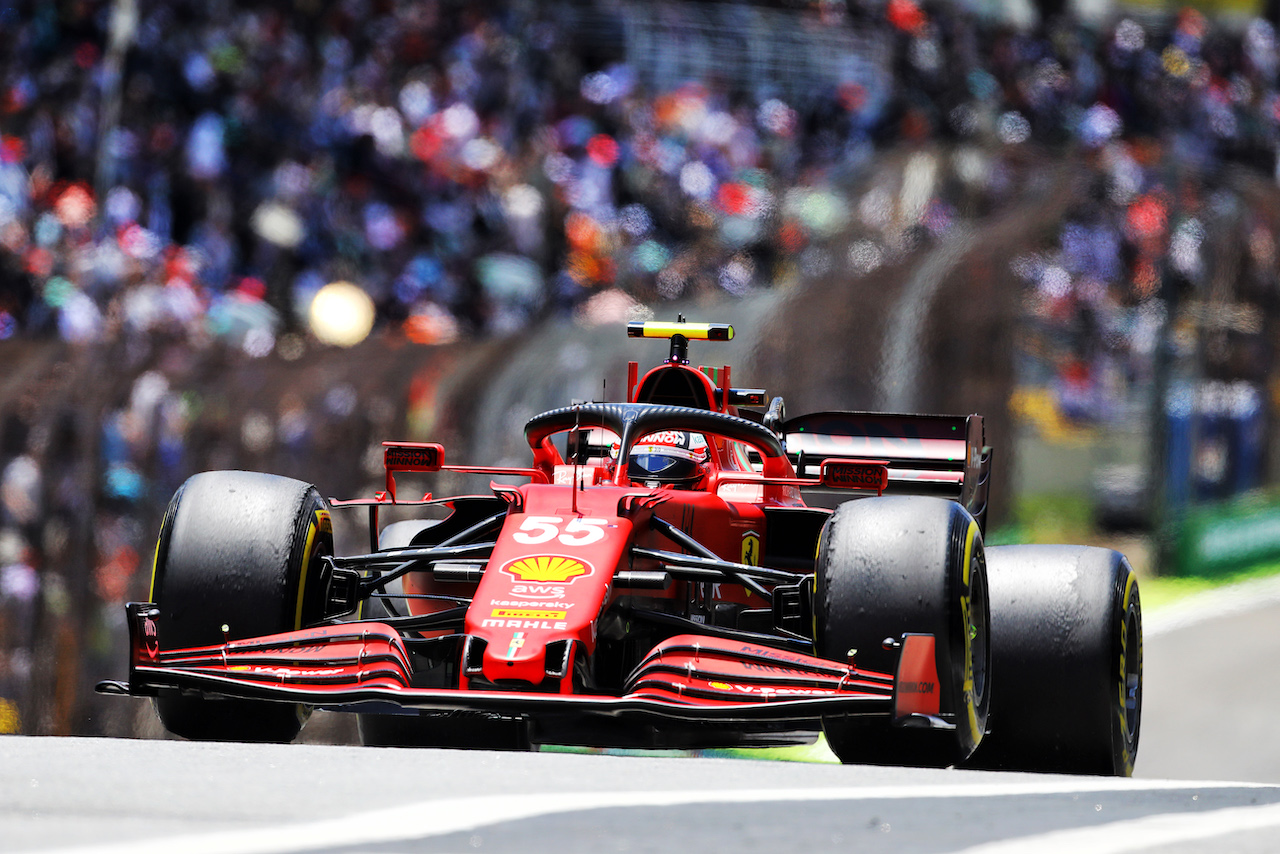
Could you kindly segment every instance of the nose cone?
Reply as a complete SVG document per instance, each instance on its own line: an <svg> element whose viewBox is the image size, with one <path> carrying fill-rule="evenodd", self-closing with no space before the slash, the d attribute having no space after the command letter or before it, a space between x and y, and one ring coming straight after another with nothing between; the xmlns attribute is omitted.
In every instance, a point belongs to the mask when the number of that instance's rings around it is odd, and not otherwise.
<svg viewBox="0 0 1280 854"><path fill-rule="evenodd" d="M496 683L518 680L537 687L546 681L548 665L557 676L564 667L562 651L548 657L547 646L566 641L590 654L595 648L596 620L607 602L615 572L625 559L633 523L616 515L618 503L628 490L605 486L583 489L575 496L571 487L548 484L525 486L525 512L508 515L466 617L466 633L486 641L480 665L485 680Z"/></svg>
<svg viewBox="0 0 1280 854"><path fill-rule="evenodd" d="M546 674L546 643L531 631L511 630L509 640L505 646L496 638L485 649L482 665L484 676L489 682L520 681L534 685L541 684Z"/></svg>

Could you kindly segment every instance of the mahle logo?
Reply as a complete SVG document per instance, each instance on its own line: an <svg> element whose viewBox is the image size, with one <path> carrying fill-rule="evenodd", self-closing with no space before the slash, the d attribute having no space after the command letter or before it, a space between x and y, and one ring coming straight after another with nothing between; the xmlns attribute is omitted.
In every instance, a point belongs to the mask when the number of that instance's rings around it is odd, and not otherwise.
<svg viewBox="0 0 1280 854"><path fill-rule="evenodd" d="M592 567L583 561L570 557L551 555L539 555L520 558L508 563L502 570L518 580L526 582L555 583L570 583L578 577L592 574Z"/></svg>

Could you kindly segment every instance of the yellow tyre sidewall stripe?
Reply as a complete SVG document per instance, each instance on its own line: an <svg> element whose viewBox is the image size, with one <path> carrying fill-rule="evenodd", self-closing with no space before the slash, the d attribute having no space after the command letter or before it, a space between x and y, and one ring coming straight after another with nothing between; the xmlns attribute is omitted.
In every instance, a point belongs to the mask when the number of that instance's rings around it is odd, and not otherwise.
<svg viewBox="0 0 1280 854"><path fill-rule="evenodd" d="M153 553L153 559L151 577L147 602L155 603L156 586L160 548L164 538L164 531L162 526L161 534L158 538L156 546Z"/></svg>
<svg viewBox="0 0 1280 854"><path fill-rule="evenodd" d="M977 701L972 649L970 588L974 546L978 529L976 521L970 520L965 540L963 563L962 584L964 592L961 599L964 666L962 692L963 712L967 719L971 743L975 745L981 740L982 728L977 718Z"/></svg>
<svg viewBox="0 0 1280 854"><path fill-rule="evenodd" d="M293 629L297 630L302 627L302 615L307 581L312 563L315 558L317 545L316 540L317 534L322 533L332 534L332 522L327 510L318 507L308 525L308 531L305 539L301 565L299 571L298 593L293 624Z"/></svg>
<svg viewBox="0 0 1280 854"><path fill-rule="evenodd" d="M1128 645L1135 640L1128 637L1128 624L1127 615L1137 589L1137 574L1130 571L1126 580L1124 592L1120 603L1121 609L1120 632L1118 695L1117 713L1122 749L1122 757L1123 766L1120 770L1123 776L1132 776L1135 758L1128 737L1128 722L1127 699L1128 684L1127 659ZM1142 659L1142 638L1140 630L1136 642L1138 646L1137 659L1140 667Z"/></svg>

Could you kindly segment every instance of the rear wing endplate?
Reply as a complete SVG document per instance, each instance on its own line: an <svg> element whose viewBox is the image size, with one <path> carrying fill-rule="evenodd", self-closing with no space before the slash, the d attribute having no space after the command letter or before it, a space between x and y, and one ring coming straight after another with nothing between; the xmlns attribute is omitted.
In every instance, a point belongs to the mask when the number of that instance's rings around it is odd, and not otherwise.
<svg viewBox="0 0 1280 854"><path fill-rule="evenodd" d="M888 493L936 495L958 501L969 510L984 528L992 450L985 443L983 420L980 415L957 416L828 411L799 416L783 422L779 429L787 454L800 478L815 473L825 459L878 459L888 463Z"/></svg>

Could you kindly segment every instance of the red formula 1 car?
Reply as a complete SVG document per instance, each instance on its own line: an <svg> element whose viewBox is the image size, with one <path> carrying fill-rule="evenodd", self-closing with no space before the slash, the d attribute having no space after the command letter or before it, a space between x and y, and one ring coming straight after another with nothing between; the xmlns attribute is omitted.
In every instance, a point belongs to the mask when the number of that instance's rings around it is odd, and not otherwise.
<svg viewBox="0 0 1280 854"><path fill-rule="evenodd" d="M367 744L521 748L543 743L650 748L780 744L811 740L821 731L841 761L1129 774L1137 748L1141 695L1141 619L1136 581L1125 557L1106 549L1062 546L983 547L989 460L981 418L832 412L785 418L781 399L729 385L729 368L691 368L689 340L728 340L731 326L679 323L631 323L630 336L670 338L670 358L642 376L631 362L626 402L580 404L539 414L524 427L532 458L527 469L447 465L441 445L390 441L385 447L386 491L371 499L325 502L309 484L267 474L221 471L194 475L174 495L160 531L150 599L127 606L131 640L128 682L102 682L98 691L150 697L169 731L194 739L292 740L312 707L356 712ZM492 486L492 494L404 502L397 494L395 474L443 471L515 476L528 483ZM334 555L330 507L368 511L370 553ZM424 519L379 526L379 510L419 508ZM842 497L833 511L805 504L805 496Z"/></svg>

